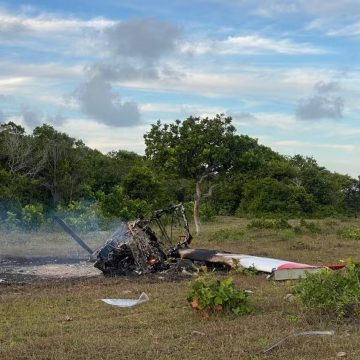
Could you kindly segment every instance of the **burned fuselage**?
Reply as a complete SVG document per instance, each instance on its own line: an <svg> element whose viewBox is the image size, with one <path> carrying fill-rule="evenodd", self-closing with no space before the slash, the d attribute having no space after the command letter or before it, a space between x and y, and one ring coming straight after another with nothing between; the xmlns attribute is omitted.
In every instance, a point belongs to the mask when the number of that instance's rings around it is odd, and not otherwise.
<svg viewBox="0 0 360 360"><path fill-rule="evenodd" d="M166 270L170 267L171 260L168 255L173 253L175 249L187 247L191 241L191 236L183 205L179 204L156 212L149 220L140 219L119 228L106 243L92 254L92 258L95 262L94 266L102 271L105 275L112 276L117 275L144 274ZM178 236L178 242L174 245L172 240L174 219L181 221L183 230L182 234ZM170 215L171 220L171 224L165 224L161 217ZM161 236L157 236L152 228L155 225L158 229ZM166 225L170 225L170 235L166 229ZM166 247L166 253L162 250Z"/></svg>

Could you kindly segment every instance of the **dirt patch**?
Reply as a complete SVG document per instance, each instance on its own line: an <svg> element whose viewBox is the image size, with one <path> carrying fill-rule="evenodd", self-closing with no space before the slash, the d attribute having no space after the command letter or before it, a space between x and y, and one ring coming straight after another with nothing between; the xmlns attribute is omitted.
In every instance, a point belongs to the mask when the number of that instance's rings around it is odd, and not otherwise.
<svg viewBox="0 0 360 360"><path fill-rule="evenodd" d="M95 268L92 263L80 258L58 257L23 257L7 256L0 258L0 284L26 282L31 282L36 280L56 278L57 279L92 277L102 275L101 271Z"/></svg>

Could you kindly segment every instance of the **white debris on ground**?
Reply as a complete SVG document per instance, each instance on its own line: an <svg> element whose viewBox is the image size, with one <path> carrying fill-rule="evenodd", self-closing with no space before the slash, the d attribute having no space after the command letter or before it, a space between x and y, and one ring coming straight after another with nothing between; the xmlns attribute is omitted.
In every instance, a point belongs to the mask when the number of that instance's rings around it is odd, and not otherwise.
<svg viewBox="0 0 360 360"><path fill-rule="evenodd" d="M142 292L139 298L137 299L100 299L104 302L110 305L121 307L130 307L149 301L149 298L147 294L143 292Z"/></svg>

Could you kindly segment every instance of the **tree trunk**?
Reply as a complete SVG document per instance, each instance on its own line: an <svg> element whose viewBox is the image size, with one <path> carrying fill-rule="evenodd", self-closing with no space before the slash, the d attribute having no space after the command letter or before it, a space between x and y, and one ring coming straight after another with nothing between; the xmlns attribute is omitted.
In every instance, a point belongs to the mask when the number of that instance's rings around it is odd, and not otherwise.
<svg viewBox="0 0 360 360"><path fill-rule="evenodd" d="M209 178L210 177L215 177L217 176L217 172L209 172L211 173L204 174L196 183L196 190L194 202L194 220L196 232L197 236L201 231L200 210L201 199L204 198L210 197L212 194L213 190L216 185L214 184L209 187L208 192L204 194L201 189L201 185L204 180Z"/></svg>
<svg viewBox="0 0 360 360"><path fill-rule="evenodd" d="M196 191L194 203L194 209L193 213L194 217L194 222L197 236L201 231L200 212L201 192L200 185L200 181L199 181L197 182L196 183Z"/></svg>

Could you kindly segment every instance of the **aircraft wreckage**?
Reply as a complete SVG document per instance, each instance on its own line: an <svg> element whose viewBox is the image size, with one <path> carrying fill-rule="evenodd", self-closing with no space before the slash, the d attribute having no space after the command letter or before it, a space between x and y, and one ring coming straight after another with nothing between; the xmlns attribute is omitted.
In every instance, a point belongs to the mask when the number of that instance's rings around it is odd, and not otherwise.
<svg viewBox="0 0 360 360"><path fill-rule="evenodd" d="M181 259L185 259L193 263L228 269L239 267L250 268L269 274L269 278L276 280L296 279L305 276L307 272L316 272L325 266L317 266L264 257L239 254L206 249L195 249L190 247L192 237L183 204L178 204L154 212L150 219L139 219L120 226L106 243L94 251L61 219L55 216L56 222L82 247L90 254L90 260L94 262L94 266L102 271L104 275L108 276L137 274L138 275L167 271L176 267ZM331 265L327 267L335 270L345 266L343 265Z"/></svg>

